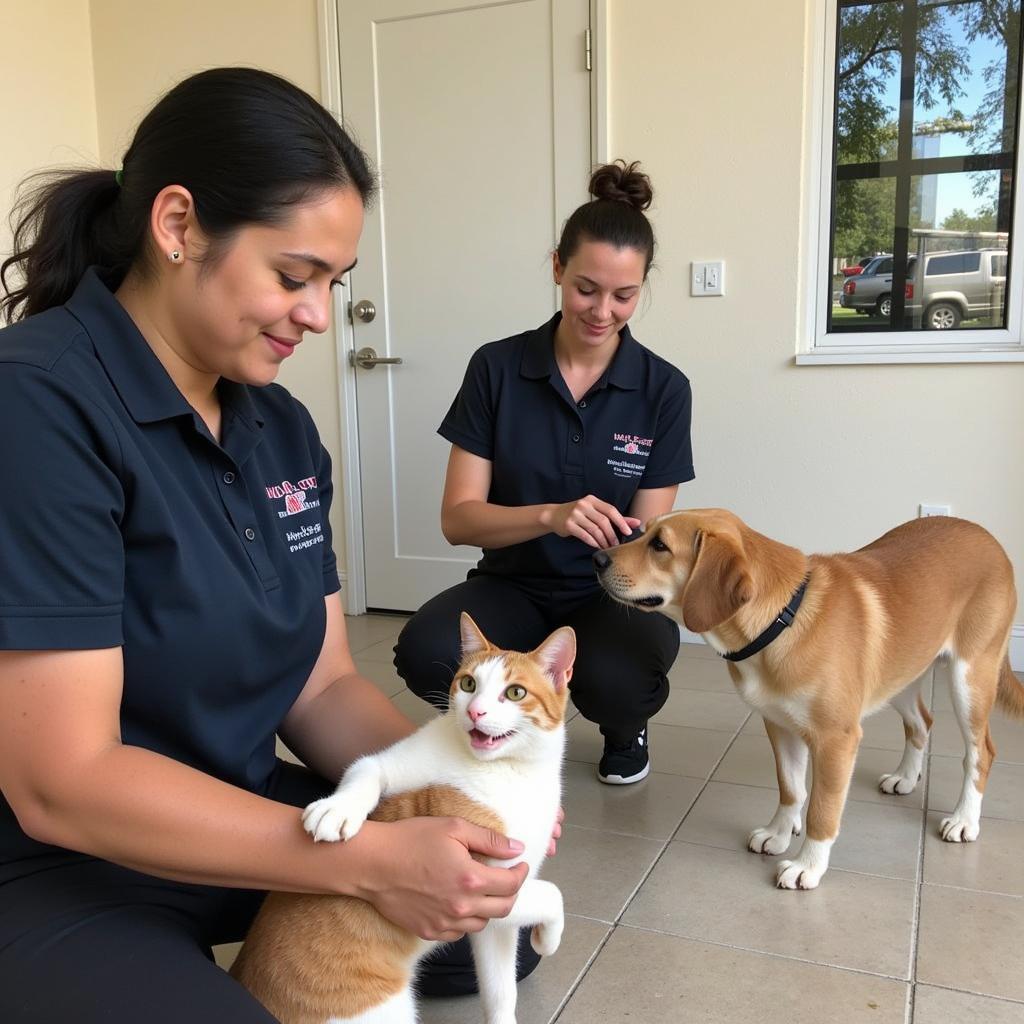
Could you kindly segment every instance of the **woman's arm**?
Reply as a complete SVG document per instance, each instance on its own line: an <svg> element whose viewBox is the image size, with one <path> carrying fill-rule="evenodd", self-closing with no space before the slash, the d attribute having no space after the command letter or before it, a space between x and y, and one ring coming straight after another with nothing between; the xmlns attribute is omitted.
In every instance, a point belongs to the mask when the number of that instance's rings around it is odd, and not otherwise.
<svg viewBox="0 0 1024 1024"><path fill-rule="evenodd" d="M124 664L119 647L103 650L0 653L0 787L25 832L35 839L92 855L150 874L185 881L228 886L357 895L372 902L386 916L425 937L446 938L483 927L489 917L507 915L526 870L491 868L472 860L470 851L506 858L516 855L507 839L454 818L416 819L390 824L371 823L349 844L315 844L301 828L299 811L239 789L155 752L122 744L119 719Z"/></svg>
<svg viewBox="0 0 1024 1024"><path fill-rule="evenodd" d="M636 493L630 505L629 515L634 517L643 525L656 516L664 514L672 510L678 493L678 483L668 486L659 488L639 489Z"/></svg>
<svg viewBox="0 0 1024 1024"><path fill-rule="evenodd" d="M491 481L492 463L453 444L447 468L441 514L442 532L450 544L467 544L485 548L498 548L528 541L552 532L562 537L573 536L596 548L604 548L618 544L618 533L628 535L640 522L631 516L624 516L612 505L592 495L587 495L570 502L508 507L487 502Z"/></svg>
<svg viewBox="0 0 1024 1024"><path fill-rule="evenodd" d="M359 673L348 646L344 613L339 592L325 598L327 621L322 649L310 676L279 730L282 740L308 766L326 778L336 780L357 757L382 749L413 732L416 728L373 683Z"/></svg>

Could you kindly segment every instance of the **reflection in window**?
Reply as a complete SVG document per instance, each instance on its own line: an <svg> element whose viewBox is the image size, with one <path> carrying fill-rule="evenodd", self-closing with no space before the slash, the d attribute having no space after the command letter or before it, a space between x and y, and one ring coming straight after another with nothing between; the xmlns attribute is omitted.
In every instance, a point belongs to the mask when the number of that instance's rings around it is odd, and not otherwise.
<svg viewBox="0 0 1024 1024"><path fill-rule="evenodd" d="M831 297L828 329L830 333L1006 326L1006 268L1012 213L1021 48L1020 0L838 0L831 248Z"/></svg>

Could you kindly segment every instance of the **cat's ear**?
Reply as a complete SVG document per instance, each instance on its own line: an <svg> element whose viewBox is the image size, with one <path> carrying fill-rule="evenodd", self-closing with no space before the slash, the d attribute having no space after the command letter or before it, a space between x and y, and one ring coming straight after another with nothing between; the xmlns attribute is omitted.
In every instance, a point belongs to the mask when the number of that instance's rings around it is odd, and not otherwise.
<svg viewBox="0 0 1024 1024"><path fill-rule="evenodd" d="M576 637L573 629L569 627L561 627L553 632L532 654L533 658L540 663L546 674L550 676L554 683L556 692L561 692L566 686L571 678L576 652Z"/></svg>
<svg viewBox="0 0 1024 1024"><path fill-rule="evenodd" d="M483 650L487 649L491 646L469 614L463 611L460 616L461 654L463 658Z"/></svg>

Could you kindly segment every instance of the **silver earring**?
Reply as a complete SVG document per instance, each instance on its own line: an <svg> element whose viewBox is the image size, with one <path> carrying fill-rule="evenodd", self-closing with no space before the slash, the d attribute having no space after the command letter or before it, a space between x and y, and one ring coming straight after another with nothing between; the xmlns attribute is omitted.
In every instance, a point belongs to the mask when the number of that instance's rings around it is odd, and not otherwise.
<svg viewBox="0 0 1024 1024"><path fill-rule="evenodd" d="M182 258L182 253L178 250L173 250L167 254L169 260L173 263L177 263L181 262Z"/></svg>

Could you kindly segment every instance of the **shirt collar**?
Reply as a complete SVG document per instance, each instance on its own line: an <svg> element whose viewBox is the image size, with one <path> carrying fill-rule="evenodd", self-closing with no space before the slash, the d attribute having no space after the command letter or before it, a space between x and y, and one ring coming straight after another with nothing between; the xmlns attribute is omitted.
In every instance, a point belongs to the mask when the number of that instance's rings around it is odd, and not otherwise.
<svg viewBox="0 0 1024 1024"><path fill-rule="evenodd" d="M111 293L112 275L100 268L89 267L65 307L84 327L106 372L133 419L141 424L184 416L193 417L194 411L175 384L129 315ZM248 387L222 379L219 390L224 408L230 410L252 428L262 426L263 420L258 414Z"/></svg>
<svg viewBox="0 0 1024 1024"><path fill-rule="evenodd" d="M528 335L520 366L521 376L531 379L550 378L559 372L554 358L554 337L563 315L558 311L550 321ZM619 331L620 343L610 365L595 386L596 390L610 384L622 390L637 390L641 385L642 353L639 345L632 336L627 323Z"/></svg>

